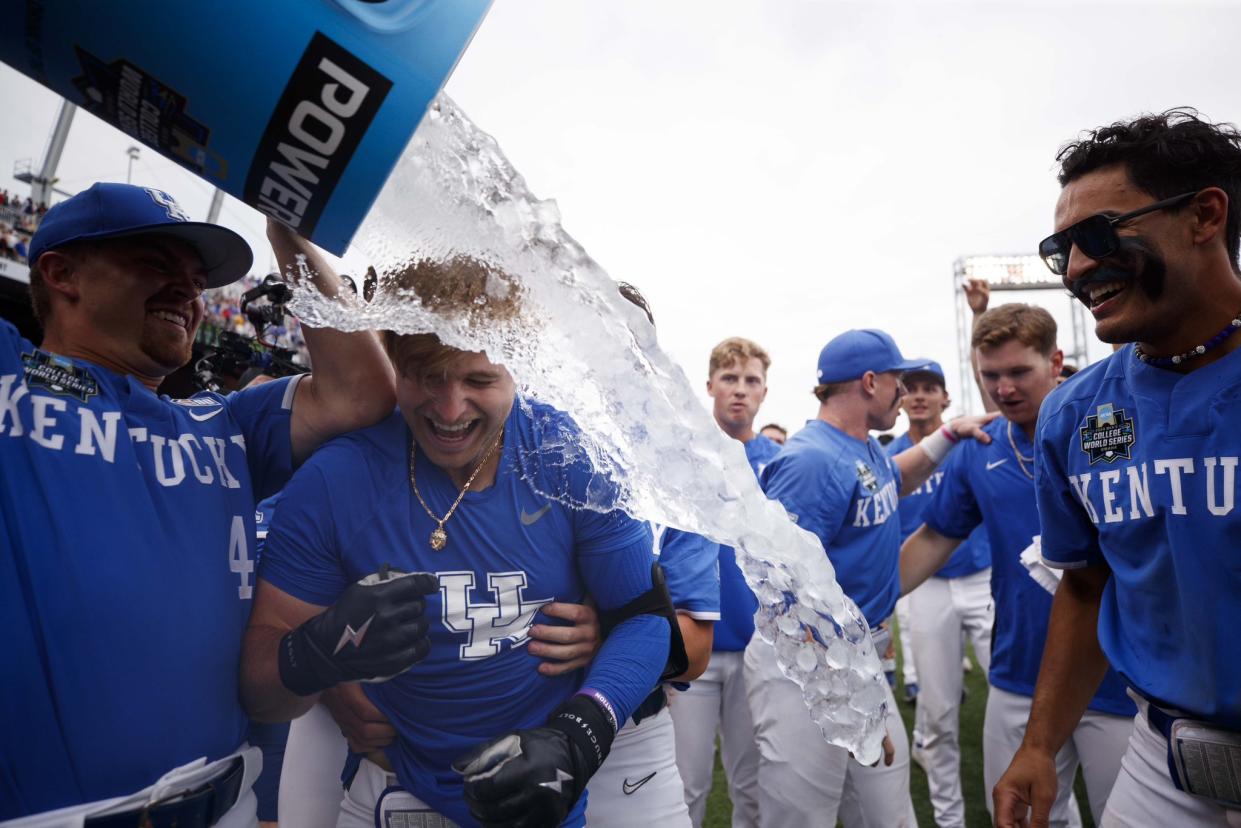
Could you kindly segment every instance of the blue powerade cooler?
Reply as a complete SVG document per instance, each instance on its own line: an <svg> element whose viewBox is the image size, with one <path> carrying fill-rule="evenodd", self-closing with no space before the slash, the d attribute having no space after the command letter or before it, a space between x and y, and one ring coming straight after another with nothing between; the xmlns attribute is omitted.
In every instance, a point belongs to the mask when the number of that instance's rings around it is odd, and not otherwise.
<svg viewBox="0 0 1241 828"><path fill-rule="evenodd" d="M334 253L343 253L434 97L438 94L490 6L491 0L214 0L199 3L162 0L0 0L0 60Z"/></svg>

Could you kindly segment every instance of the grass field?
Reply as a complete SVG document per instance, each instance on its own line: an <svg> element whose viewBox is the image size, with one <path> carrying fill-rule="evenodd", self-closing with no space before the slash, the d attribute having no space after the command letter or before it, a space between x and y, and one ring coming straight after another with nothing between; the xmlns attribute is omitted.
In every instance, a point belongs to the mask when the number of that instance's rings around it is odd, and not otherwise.
<svg viewBox="0 0 1241 828"><path fill-rule="evenodd" d="M981 744L981 737L987 690L986 678L975 662L974 669L964 677L968 696L961 710L961 723L962 783L966 809L966 820L968 828L983 828L992 824L985 805ZM730 828L731 808L724 775L717 756L713 788L709 795L704 825L708 828ZM911 793L920 828L931 828L935 825L925 774L915 763L912 767ZM1080 775L1075 788L1086 828L1094 828ZM910 705L897 701L908 733L912 731L914 711ZM898 699L903 698L903 687L898 685L896 693ZM898 662L902 657L898 648Z"/></svg>

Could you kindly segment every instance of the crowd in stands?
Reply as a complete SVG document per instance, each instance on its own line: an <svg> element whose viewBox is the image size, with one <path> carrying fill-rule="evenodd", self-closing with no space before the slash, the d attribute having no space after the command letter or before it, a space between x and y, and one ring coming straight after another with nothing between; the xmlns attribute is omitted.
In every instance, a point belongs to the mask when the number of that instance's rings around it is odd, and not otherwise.
<svg viewBox="0 0 1241 828"><path fill-rule="evenodd" d="M300 363L308 364L305 344L298 320L289 314L283 322L266 326L261 334L242 310L241 301L243 295L260 284L264 277L256 275L250 275L237 282L224 287L206 292L204 326L213 326L219 330L231 331L248 337L259 338L266 344L296 352Z"/></svg>
<svg viewBox="0 0 1241 828"><path fill-rule="evenodd" d="M46 205L35 205L30 197L23 199L0 188L0 257L26 264L30 237L36 228L40 219L47 209Z"/></svg>

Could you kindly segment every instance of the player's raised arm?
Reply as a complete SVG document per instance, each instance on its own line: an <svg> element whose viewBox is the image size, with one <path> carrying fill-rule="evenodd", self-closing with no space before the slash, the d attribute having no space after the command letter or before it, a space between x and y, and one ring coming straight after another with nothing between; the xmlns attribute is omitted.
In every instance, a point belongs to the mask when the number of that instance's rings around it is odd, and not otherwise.
<svg viewBox="0 0 1241 828"><path fill-rule="evenodd" d="M324 441L339 434L371 425L392 412L395 402L393 372L376 335L368 331L344 332L328 328L315 329L303 324L302 331L311 359L313 374L300 384L293 405L291 434L294 464L299 464ZM337 295L342 283L315 246L275 221L268 220L268 236L282 272L287 274L297 266L299 256L304 257L305 266L319 291L329 297Z"/></svg>
<svg viewBox="0 0 1241 828"><path fill-rule="evenodd" d="M893 460L901 472L901 497L914 492L926 481L953 448L963 439L975 439L984 444L991 442L991 437L982 429L999 415L997 413L988 414L958 417L945 424L938 430L910 448L894 456Z"/></svg>

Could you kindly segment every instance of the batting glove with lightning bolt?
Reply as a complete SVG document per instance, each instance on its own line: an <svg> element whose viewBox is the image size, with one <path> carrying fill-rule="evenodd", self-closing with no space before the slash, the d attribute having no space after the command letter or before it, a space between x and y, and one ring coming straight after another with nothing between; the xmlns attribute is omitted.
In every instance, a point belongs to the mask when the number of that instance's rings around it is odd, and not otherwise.
<svg viewBox="0 0 1241 828"><path fill-rule="evenodd" d="M464 796L472 815L486 828L551 828L561 825L608 754L616 729L611 716L600 704L584 693L571 698L554 711L545 727L514 731L482 745L456 760L452 767L464 777Z"/></svg>
<svg viewBox="0 0 1241 828"><path fill-rule="evenodd" d="M424 616L426 605L424 596L439 591L438 579L430 573L405 573L387 569L386 564L384 569L350 585L332 606L284 636L279 648L279 673L285 688L298 695L312 695L342 682L386 680L404 671L427 655L430 645L428 636L429 622Z"/></svg>

